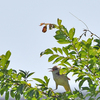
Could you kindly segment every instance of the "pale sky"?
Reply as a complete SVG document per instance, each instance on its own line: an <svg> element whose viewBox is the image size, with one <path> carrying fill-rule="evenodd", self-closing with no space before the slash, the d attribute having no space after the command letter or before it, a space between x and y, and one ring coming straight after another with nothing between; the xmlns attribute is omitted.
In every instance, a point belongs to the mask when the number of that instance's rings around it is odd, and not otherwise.
<svg viewBox="0 0 100 100"><path fill-rule="evenodd" d="M83 29L86 28L84 24L74 17L68 12L70 12L86 23L90 30L94 33L100 36L100 11L99 13L100 7L100 0L1 0L0 3L0 38L1 42L0 50L0 54L5 54L7 50L10 50L12 54L10 60L10 64L9 68L12 68L17 70L21 69L22 70L26 70L31 72L35 72L35 74L31 77L34 78L39 78L43 79L45 75L52 79L50 79L49 87L53 88L54 89L55 88L55 84L53 80L52 73L48 73L48 68L55 66L51 63L53 62L48 62L48 59L49 55L44 55L44 56L40 58L40 53L46 49L48 48L57 47L62 47L63 45L58 44L54 38L53 36L55 35L55 30L49 30L45 33L42 33L42 25L40 28L39 24L43 22L52 23L56 24L57 22L57 18L58 18L62 19L62 23L68 30L73 27L76 29L76 36L78 37L83 33ZM77 83L73 82L75 81L75 77L72 77L71 74L67 76L72 79L69 81L71 88L72 89L76 88L77 86L78 88ZM58 91L65 91L63 87L59 87ZM32 82L33 85L38 82L35 81ZM89 33L88 38L90 35Z"/></svg>

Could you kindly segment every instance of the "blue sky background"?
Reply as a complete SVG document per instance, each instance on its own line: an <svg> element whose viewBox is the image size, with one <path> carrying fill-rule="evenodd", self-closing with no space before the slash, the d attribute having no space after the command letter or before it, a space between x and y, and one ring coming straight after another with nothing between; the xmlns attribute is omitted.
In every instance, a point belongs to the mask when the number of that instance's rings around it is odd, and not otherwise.
<svg viewBox="0 0 100 100"><path fill-rule="evenodd" d="M51 63L53 62L48 62L48 57L50 56L44 56L40 58L40 53L43 51L48 48L57 47L62 47L63 45L58 44L56 41L53 37L55 33L55 30L47 31L46 33L42 33L42 25L40 28L39 24L43 22L52 23L57 23L57 18L58 18L62 19L62 23L68 30L73 27L76 29L76 36L78 37L83 33L83 29L86 28L84 24L78 20L69 13L70 12L86 23L90 30L94 33L100 36L100 11L99 13L100 7L100 1L98 0L1 0L0 3L0 44L1 42L0 50L0 54L5 54L7 50L10 50L12 54L10 60L10 64L9 68L12 68L18 70L20 69L25 70L32 72L32 71L36 73L31 77L37 78L41 78L42 80L45 75L52 79L50 79L49 87L55 88L55 84L52 77L52 74L48 72L48 68L55 66ZM74 82L76 77L72 77L70 73L69 76L71 79L70 83L71 89L77 88L78 84ZM61 86L57 91L65 91ZM33 87L34 86L36 82L34 80L32 83ZM90 35L89 33L88 38Z"/></svg>

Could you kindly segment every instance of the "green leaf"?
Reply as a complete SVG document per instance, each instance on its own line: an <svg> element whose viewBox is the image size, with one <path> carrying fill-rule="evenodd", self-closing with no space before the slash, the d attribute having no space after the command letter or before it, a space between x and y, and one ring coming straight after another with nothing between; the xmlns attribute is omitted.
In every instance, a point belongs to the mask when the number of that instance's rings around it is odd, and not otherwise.
<svg viewBox="0 0 100 100"><path fill-rule="evenodd" d="M88 49L90 47L92 43L92 39L89 38L87 41L86 46Z"/></svg>
<svg viewBox="0 0 100 100"><path fill-rule="evenodd" d="M81 79L85 76L83 75L82 75L76 79L75 82L80 81L78 80L83 80Z"/></svg>
<svg viewBox="0 0 100 100"><path fill-rule="evenodd" d="M10 93L11 97L14 98L15 96L14 90L11 90Z"/></svg>
<svg viewBox="0 0 100 100"><path fill-rule="evenodd" d="M53 51L50 49L46 49L44 53L45 54L53 54Z"/></svg>
<svg viewBox="0 0 100 100"><path fill-rule="evenodd" d="M31 90L28 94L32 99L34 92L34 90Z"/></svg>
<svg viewBox="0 0 100 100"><path fill-rule="evenodd" d="M58 17L57 22L60 27L62 21L62 19L61 21Z"/></svg>
<svg viewBox="0 0 100 100"><path fill-rule="evenodd" d="M82 87L82 90L89 90L89 87Z"/></svg>
<svg viewBox="0 0 100 100"><path fill-rule="evenodd" d="M52 91L50 89L48 92L48 97L51 97L52 93Z"/></svg>
<svg viewBox="0 0 100 100"><path fill-rule="evenodd" d="M87 79L89 86L92 84L92 80L89 78L87 78Z"/></svg>
<svg viewBox="0 0 100 100"><path fill-rule="evenodd" d="M31 78L38 82L42 84L46 84L45 83L42 79L38 78Z"/></svg>
<svg viewBox="0 0 100 100"><path fill-rule="evenodd" d="M12 69L9 69L8 72L9 75L13 74L12 73Z"/></svg>
<svg viewBox="0 0 100 100"><path fill-rule="evenodd" d="M39 97L39 93L37 89L35 92L35 97L38 98Z"/></svg>
<svg viewBox="0 0 100 100"><path fill-rule="evenodd" d="M67 59L64 63L70 66L72 65L68 62L67 63Z"/></svg>
<svg viewBox="0 0 100 100"><path fill-rule="evenodd" d="M40 54L40 58L43 54L44 56L44 52L41 52Z"/></svg>
<svg viewBox="0 0 100 100"><path fill-rule="evenodd" d="M53 63L54 64L58 62L64 58L65 57L61 57L61 56L57 58Z"/></svg>
<svg viewBox="0 0 100 100"><path fill-rule="evenodd" d="M50 79L49 77L49 80L47 76L44 76L44 80L46 81L46 85L47 87Z"/></svg>
<svg viewBox="0 0 100 100"><path fill-rule="evenodd" d="M65 58L60 62L63 63L65 62L69 59L67 57L63 57Z"/></svg>
<svg viewBox="0 0 100 100"><path fill-rule="evenodd" d="M5 56L7 60L10 58L11 54L11 52L9 50L7 51Z"/></svg>
<svg viewBox="0 0 100 100"><path fill-rule="evenodd" d="M56 33L56 35L59 35L61 33L60 30L57 30Z"/></svg>
<svg viewBox="0 0 100 100"><path fill-rule="evenodd" d="M64 39L65 40L66 39L66 35L64 34L59 34L54 36L56 40Z"/></svg>
<svg viewBox="0 0 100 100"><path fill-rule="evenodd" d="M87 100L96 100L96 99L91 97Z"/></svg>
<svg viewBox="0 0 100 100"><path fill-rule="evenodd" d="M63 53L61 48L57 48L58 52L59 51L62 55Z"/></svg>
<svg viewBox="0 0 100 100"><path fill-rule="evenodd" d="M52 48L57 54L57 48L55 47L53 48Z"/></svg>
<svg viewBox="0 0 100 100"><path fill-rule="evenodd" d="M24 84L20 84L18 88L17 89L17 93L22 94L23 92Z"/></svg>
<svg viewBox="0 0 100 100"><path fill-rule="evenodd" d="M33 90L35 89L31 87L25 92L25 95L29 95L29 93Z"/></svg>
<svg viewBox="0 0 100 100"><path fill-rule="evenodd" d="M4 94L5 90L5 88L2 88L0 91L1 96Z"/></svg>
<svg viewBox="0 0 100 100"><path fill-rule="evenodd" d="M97 100L100 100L100 97L98 97Z"/></svg>
<svg viewBox="0 0 100 100"><path fill-rule="evenodd" d="M82 43L78 42L79 43L75 44L75 46L77 49L78 52L81 48L81 45L80 44Z"/></svg>
<svg viewBox="0 0 100 100"><path fill-rule="evenodd" d="M27 78L34 74L36 72L32 72L28 74L27 77Z"/></svg>
<svg viewBox="0 0 100 100"><path fill-rule="evenodd" d="M71 51L70 54L76 54L76 52L75 51Z"/></svg>
<svg viewBox="0 0 100 100"><path fill-rule="evenodd" d="M72 38L74 39L72 40L74 45L78 43L78 38L74 37L76 38Z"/></svg>
<svg viewBox="0 0 100 100"><path fill-rule="evenodd" d="M61 40L56 41L60 44L65 44L72 43L68 40L61 39Z"/></svg>
<svg viewBox="0 0 100 100"><path fill-rule="evenodd" d="M0 77L4 75L2 74L4 73L0 72Z"/></svg>
<svg viewBox="0 0 100 100"><path fill-rule="evenodd" d="M83 84L85 80L81 80L79 83L79 87L80 89Z"/></svg>
<svg viewBox="0 0 100 100"><path fill-rule="evenodd" d="M5 100L8 100L9 98L9 91L7 91L5 95Z"/></svg>
<svg viewBox="0 0 100 100"><path fill-rule="evenodd" d="M68 45L67 47L66 45L66 49L71 50L75 50L73 46L72 45Z"/></svg>
<svg viewBox="0 0 100 100"><path fill-rule="evenodd" d="M86 52L82 50L79 52L79 54L81 57L82 58L86 58L87 52Z"/></svg>
<svg viewBox="0 0 100 100"><path fill-rule="evenodd" d="M20 94L16 94L15 97L16 100L20 100Z"/></svg>
<svg viewBox="0 0 100 100"><path fill-rule="evenodd" d="M68 56L68 51L64 46L62 49L67 56Z"/></svg>
<svg viewBox="0 0 100 100"><path fill-rule="evenodd" d="M64 74L68 73L68 69L66 68L62 68L61 70L60 68L60 73L61 75Z"/></svg>
<svg viewBox="0 0 100 100"><path fill-rule="evenodd" d="M68 36L68 33L69 35L67 28L66 30L65 26L61 25L63 26L64 33Z"/></svg>
<svg viewBox="0 0 100 100"><path fill-rule="evenodd" d="M60 55L52 55L48 58L48 62L50 62L55 59L55 58L59 56Z"/></svg>
<svg viewBox="0 0 100 100"><path fill-rule="evenodd" d="M75 33L75 28L71 28L69 32L69 36L71 40L72 40Z"/></svg>
<svg viewBox="0 0 100 100"><path fill-rule="evenodd" d="M2 64L1 62L1 65L4 69L4 67L7 61L5 57L4 56L1 60Z"/></svg>

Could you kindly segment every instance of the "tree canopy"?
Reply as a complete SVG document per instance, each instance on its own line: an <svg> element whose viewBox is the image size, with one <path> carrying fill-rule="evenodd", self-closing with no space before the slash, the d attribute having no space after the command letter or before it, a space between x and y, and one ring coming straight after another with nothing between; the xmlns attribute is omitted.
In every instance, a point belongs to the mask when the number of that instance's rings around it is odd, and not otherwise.
<svg viewBox="0 0 100 100"><path fill-rule="evenodd" d="M56 29L54 37L56 41L60 44L62 44L62 47L56 47L48 48L40 53L40 56L46 55L50 55L48 59L48 62L53 62L53 64L58 64L58 66L62 66L63 67L60 71L60 74L66 74L66 75L72 72L74 77L75 74L77 77L75 80L75 82L79 81L79 90L77 89L71 92L59 93L55 93L52 88L49 88L48 85L50 80L51 79L46 76L44 76L44 80L43 80L39 78L32 78L32 80L34 80L38 82L36 85L37 86L32 87L31 84L28 79L30 76L34 74L34 72L31 72L31 73L27 71L19 70L19 72L16 71L16 69L9 69L8 67L10 62L9 59L11 55L11 53L9 50L5 53L7 54L2 54L0 57L0 91L1 97L5 92L5 100L7 100L9 99L9 95L11 95L11 97L17 99L15 100L20 100L21 94L25 99L30 100L40 100L41 97L42 99L43 100L68 100L72 99L79 100L86 100L87 96L89 99L90 100L99 100L100 98L99 93L100 95L100 88L99 84L100 80L100 40L99 36L98 36L87 29L83 29L84 33L79 36L80 37L75 37L75 28L72 28L68 31L66 27L63 24L62 26L62 21L61 19L57 19L57 26L56 24L48 23L41 23L40 26L43 26L42 32L45 34L48 28L47 27L48 25L50 30L55 29ZM90 32L90 36L87 40L81 38L84 36L86 37L87 32ZM83 83L87 81L88 82L88 86L84 87L83 84ZM83 92L86 91L86 93L84 96ZM63 45L64 43L64 47Z"/></svg>

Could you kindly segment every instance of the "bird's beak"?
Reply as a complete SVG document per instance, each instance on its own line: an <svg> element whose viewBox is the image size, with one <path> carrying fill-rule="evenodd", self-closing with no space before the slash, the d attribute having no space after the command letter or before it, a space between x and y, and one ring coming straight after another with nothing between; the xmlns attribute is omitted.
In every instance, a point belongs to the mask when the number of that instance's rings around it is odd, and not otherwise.
<svg viewBox="0 0 100 100"><path fill-rule="evenodd" d="M51 68L47 68L52 70L48 71L51 72L54 70Z"/></svg>

